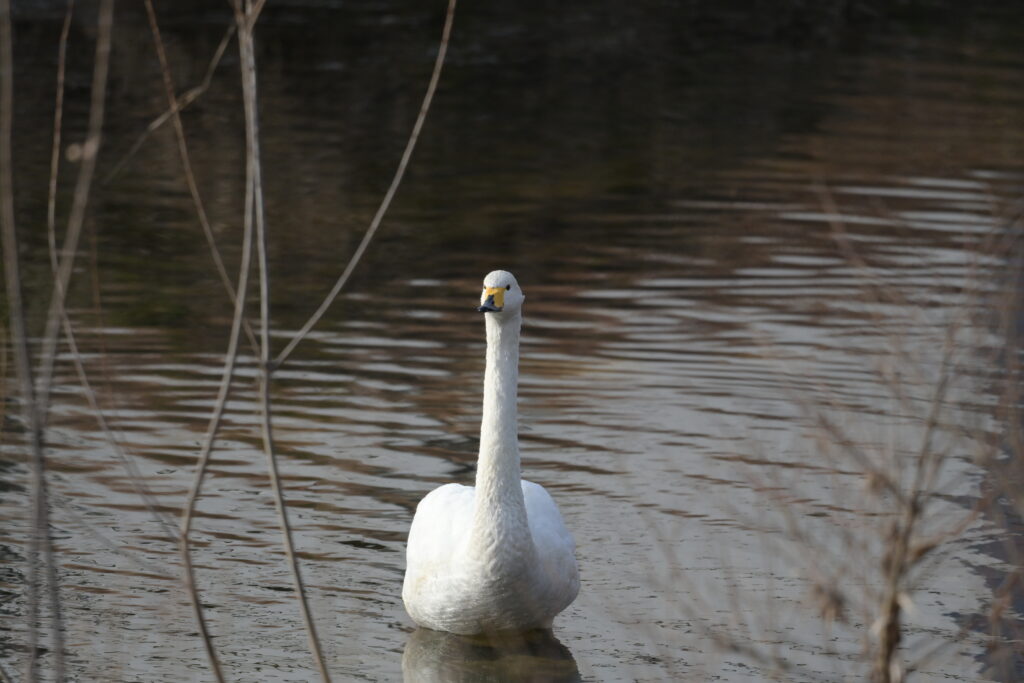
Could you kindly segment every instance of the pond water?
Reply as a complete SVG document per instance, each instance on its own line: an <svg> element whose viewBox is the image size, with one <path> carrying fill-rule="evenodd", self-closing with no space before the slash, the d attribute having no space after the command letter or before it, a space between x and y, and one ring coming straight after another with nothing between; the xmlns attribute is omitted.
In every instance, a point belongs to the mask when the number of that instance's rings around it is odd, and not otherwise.
<svg viewBox="0 0 1024 683"><path fill-rule="evenodd" d="M817 618L815 573L831 567L850 594L868 595L880 587L886 507L871 502L864 472L815 437L814 416L828 411L862 444L891 451L896 463L916 451L950 325L1002 285L1002 257L978 246L1008 225L1024 179L1024 13L1011 6L852 28L840 43L766 40L733 29L686 26L683 9L576 8L572 4L531 13L460 7L448 65L408 175L376 239L340 300L276 375L273 397L280 465L303 571L329 667L336 680L760 680L772 675L771 655L788 660L787 680L862 678L858 657L871 626L856 610L829 627ZM181 510L217 389L231 315L182 181L173 134L162 128L112 178L106 178L165 101L142 8L118 6L105 143L70 305L85 363L112 425L168 519ZM273 342L278 351L314 310L348 260L391 178L432 66L444 8L386 0L361 6L330 2L269 7L257 30L267 220L270 232ZM527 295L521 364L520 429L524 476L549 488L576 538L583 588L550 637L531 635L498 664L482 644L413 629L400 600L405 538L417 500L442 482L471 482L478 440L484 343L483 321L474 310L482 277L495 267L514 271ZM181 583L177 551L96 423L66 354L61 357L49 431L54 516L71 676L76 680L208 681L207 663ZM260 441L254 358L244 340L236 386L200 504L194 539L198 579L218 652L230 681L314 680L315 674L283 555ZM911 596L907 657L938 647L921 672L967 682L991 677L981 621L1006 565L996 524L981 516L939 551ZM45 198L59 12L16 22L18 214L34 330L46 310ZM206 95L184 115L199 185L230 272L238 269L244 173L237 51L233 42ZM180 89L198 83L231 17L219 7L160 14ZM952 425L937 438L949 452L928 530L951 529L969 514L988 476ZM16 420L8 414L0 472L0 550L20 558L25 537L26 479ZM85 6L71 31L66 140L79 138L86 122L95 15ZM964 352L969 368L950 391L957 419L995 434L985 376ZM0 661L17 668L25 625L10 617L0 633ZM21 573L13 560L3 576L5 614L21 614ZM745 656L716 647L723 632L767 656ZM884 377L900 349L905 403ZM66 163L60 204L65 215L75 167ZM807 533L799 542L785 528L793 517Z"/></svg>

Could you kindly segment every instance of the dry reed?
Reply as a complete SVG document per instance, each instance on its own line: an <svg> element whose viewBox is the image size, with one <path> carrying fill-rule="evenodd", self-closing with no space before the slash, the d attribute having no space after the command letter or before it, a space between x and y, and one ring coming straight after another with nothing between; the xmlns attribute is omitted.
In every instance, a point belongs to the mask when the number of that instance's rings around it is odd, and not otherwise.
<svg viewBox="0 0 1024 683"><path fill-rule="evenodd" d="M449 0L439 49L429 83L412 130L391 183L364 236L350 260L330 291L318 308L287 344L274 360L274 367L280 367L290 355L295 348L324 315L349 279L376 233L401 183L422 129L441 75L450 39L456 5L456 0Z"/></svg>
<svg viewBox="0 0 1024 683"><path fill-rule="evenodd" d="M59 262L54 274L52 295L41 345L42 349L35 382L32 375L21 297L16 231L14 223L11 142L13 111L13 78L12 35L9 2L0 5L0 48L4 83L0 95L0 198L2 216L5 271L11 330L21 393L23 418L28 429L31 458L31 527L27 558L26 596L28 629L25 678L35 681L38 644L38 556L41 548L48 595L55 678L63 680L65 673L63 632L56 564L50 531L44 434L57 347L65 315L64 304L87 206L101 140L113 18L113 0L104 0L99 7L96 44L87 135L80 147L80 165Z"/></svg>
<svg viewBox="0 0 1024 683"><path fill-rule="evenodd" d="M914 449L899 454L894 447L877 444L878 435L859 434L842 416L849 413L830 389L817 384L813 398L794 389L790 393L808 425L815 454L837 472L858 472L865 482L862 496L850 507L882 522L853 529L836 514L807 504L797 482L749 473L750 485L777 515L777 525L734 509L730 511L774 546L774 552L803 574L811 588L811 599L824 625L836 622L869 626L858 665L864 668L857 674L878 683L898 683L936 661L968 635L967 624L957 632L922 643L907 644L908 620L914 613L913 596L941 560L949 555L949 544L990 511L998 495L1013 497L1019 511L1024 511L1024 498L1007 486L981 493L973 506L958 513L938 509L952 480L943 477L953 453L972 453L977 465L1005 472L1024 463L1019 420L1019 352L1010 332L1019 301L990 301L980 282L980 261L994 256L1012 263L1014 224L1001 223L975 245L978 254L968 267L958 292L962 301L944 325L936 359L916 357L897 321L885 319L877 310L890 301L910 311L914 306L854 249L842 223L841 212L824 184L817 191L838 250L859 275L865 295L864 304L874 327L887 335L892 357L876 369L877 387L891 398L916 437ZM1000 450L1002 441L967 423L961 394L953 394L976 377L976 367L992 367L1001 355L1010 365L1003 382L1004 394L994 412L1007 431L1018 435L1008 453ZM736 624L733 628L707 628L706 633L725 650L757 663L779 678L815 678L806 671L795 672L786 657L753 641L749 625ZM994 597L990 649L1009 648L1019 655L1019 644L999 631L1021 577L1020 548L1007 551L1017 562ZM981 318L994 312L1002 318L1003 344L996 349L966 337L989 322ZM763 341L764 354L788 376L805 378L771 342ZM689 591L687 612L696 616L712 609L696 589ZM822 541L821 525L841 546L838 553ZM839 652L830 652L834 662L841 661ZM830 506L842 510L839 499Z"/></svg>
<svg viewBox="0 0 1024 683"><path fill-rule="evenodd" d="M246 197L245 214L246 230L254 222L259 269L260 305L260 381L261 433L285 553L311 651L322 680L330 680L295 551L287 505L279 475L272 429L270 342L270 287L268 261L268 233L265 222L257 102L256 68L253 30L264 3L238 0L233 0L241 64L245 117L246 143Z"/></svg>
<svg viewBox="0 0 1024 683"><path fill-rule="evenodd" d="M49 531L49 496L46 483L45 430L59 342L62 331L89 408L148 510L165 529L169 538L178 540L185 585L212 671L218 680L225 680L200 602L189 545L196 507L230 393L242 330L260 359L261 433L286 554L312 652L322 680L330 680L298 564L273 442L271 394L273 371L317 323L346 282L378 230L404 176L438 84L449 41L456 0L449 0L440 47L423 101L392 182L363 239L325 301L275 361L271 362L268 251L269 236L263 210L255 67L254 30L265 1L233 0L235 23L228 27L199 85L177 97L152 0L145 3L169 109L155 119L105 177L107 182L119 173L156 129L171 121L187 187L214 264L234 309L221 380L177 534L167 523L140 470L118 442L91 385L64 303L89 203L101 140L113 21L113 0L103 0L100 6L87 134L83 142L69 147L79 166L62 245L58 246L56 189L60 171L67 45L75 5L69 0L59 38L57 81L47 207L47 233L54 284L37 371L33 373L25 326L14 215L11 151L13 116L13 57L9 0L0 2L0 197L6 283L14 363L20 387L22 415L30 447L32 520L27 555L26 602L27 632L26 680L37 680L39 589L45 584L48 590L55 677L65 678L64 648L56 567ZM229 279L198 189L180 112L206 92L232 36L238 35L246 126L246 189L241 262L236 286ZM246 293L254 246L259 266L261 328L259 341L245 315ZM68 506L61 505L91 533L97 533ZM41 554L45 581L37 574ZM0 670L3 679L11 679L6 670ZM115 544L99 535L112 548Z"/></svg>

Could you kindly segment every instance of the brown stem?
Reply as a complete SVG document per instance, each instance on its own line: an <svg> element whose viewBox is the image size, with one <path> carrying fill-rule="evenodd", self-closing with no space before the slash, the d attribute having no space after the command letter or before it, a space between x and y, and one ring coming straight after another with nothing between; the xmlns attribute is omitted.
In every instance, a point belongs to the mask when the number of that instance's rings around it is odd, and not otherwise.
<svg viewBox="0 0 1024 683"><path fill-rule="evenodd" d="M33 521L26 553L26 592L27 656L25 678L30 681L35 679L35 664L38 639L38 587L37 560L40 538L38 507L44 488L44 476L45 464L26 333L18 253L18 243L15 224L11 141L13 120L13 78L12 31L9 0L0 0L0 235L2 239L5 285L15 369L21 396L22 418L27 429L30 448L31 492L30 512Z"/></svg>
<svg viewBox="0 0 1024 683"><path fill-rule="evenodd" d="M329 683L330 678L302 579L288 516L288 509L278 471L272 431L272 410L270 396L272 373L270 362L270 321L269 317L270 291L267 251L267 231L264 221L257 108L257 90L253 36L253 28L261 3L254 9L252 3L247 0L244 11L240 0L234 0L234 4L240 54L245 111L247 163L247 186L252 188L252 211L246 213L255 217L257 252L259 261L261 338L260 351L260 392L263 442L283 542L310 647L322 680Z"/></svg>
<svg viewBox="0 0 1024 683"><path fill-rule="evenodd" d="M207 67L204 77L200 84L188 90L172 104L170 108L151 121L146 128L139 136L128 151L111 169L101 183L105 185L111 182L134 156L153 132L159 129L171 118L174 113L183 111L208 90L212 82L213 76L226 50L231 38L234 36L236 28L233 22L228 27Z"/></svg>
<svg viewBox="0 0 1024 683"><path fill-rule="evenodd" d="M441 75L450 38L456 4L456 0L449 0L440 46L429 83L415 123L392 181L367 231L343 272L319 307L274 360L274 367L280 367L295 348L324 315L348 280L372 240L400 185L422 129Z"/></svg>
<svg viewBox="0 0 1024 683"><path fill-rule="evenodd" d="M151 31L161 70L164 87L169 106L168 114L171 118L186 182L194 208L219 276L231 302L235 302L236 294L218 248L199 190L192 166L180 113L182 108L175 95L173 82L166 53L160 32L152 0L146 0L145 4ZM243 327L254 353L258 353L258 346L254 333L248 320L243 318ZM231 34L229 32L222 41L215 59L219 61L219 56L226 47Z"/></svg>

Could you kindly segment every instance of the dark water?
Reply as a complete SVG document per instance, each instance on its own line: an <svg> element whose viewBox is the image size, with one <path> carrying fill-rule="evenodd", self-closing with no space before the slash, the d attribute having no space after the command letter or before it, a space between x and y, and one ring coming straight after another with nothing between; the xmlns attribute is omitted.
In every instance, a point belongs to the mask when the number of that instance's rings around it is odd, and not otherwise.
<svg viewBox="0 0 1024 683"><path fill-rule="evenodd" d="M885 505L872 503L863 474L816 439L807 417L824 407L857 439L902 461L916 449L950 323L1001 287L1004 257L979 248L988 235L1006 230L1024 179L1024 14L1012 8L927 12L804 38L657 4L645 9L550 7L522 13L468 4L458 12L450 60L408 176L377 238L342 298L276 376L275 423L296 538L330 669L343 680L499 680L505 670L516 680L758 680L771 672L755 660L717 651L710 630L723 629L798 666L788 678L859 676L857 657L871 625L863 613L824 629L816 616L813 576L824 566L838 567L843 588L865 596L879 587ZM442 19L440 7L329 3L268 8L257 33L267 217L271 238L273 340L278 351L318 304L352 252L390 180L429 75ZM175 516L185 499L218 381L232 311L212 267L181 176L172 132L156 133L114 178L97 187L70 300L84 359L111 422L168 516ZM520 399L524 475L551 490L577 540L584 589L549 637L510 644L499 667L492 646L413 631L399 600L405 535L417 500L441 482L472 480L480 412L484 328L474 306L482 276L496 267L514 271L527 294ZM79 680L205 680L206 663L178 577L178 558L91 415L68 361L55 388L51 434L55 520L72 671ZM313 670L281 551L259 438L253 357L244 345L240 377L202 500L195 538L198 576L218 650L232 680L311 680ZM982 633L960 627L984 611L1004 567L994 524L982 518L942 549L912 595L908 648L944 647L921 671L972 682L989 676ZM16 23L18 204L28 294L37 327L46 304L45 199L59 10ZM233 43L208 92L184 117L200 187L230 271L237 268L244 165L236 48ZM141 8L123 2L117 12L109 113L99 175L106 177L165 101ZM949 529L967 514L985 478L956 425L995 434L985 372L970 350L985 330L963 329L964 363L939 440L949 453L928 529ZM230 19L217 9L160 14L175 76L182 88L198 82ZM22 452L9 416L0 471L0 547L20 554L25 532ZM66 140L79 138L87 115L94 15L87 5L72 28ZM15 667L23 627L8 619L0 652ZM793 545L783 531L787 510L807 525L814 542ZM905 404L881 378L894 364L904 370ZM17 569L4 570L3 595L21 593ZM66 214L74 167L66 164L60 207Z"/></svg>

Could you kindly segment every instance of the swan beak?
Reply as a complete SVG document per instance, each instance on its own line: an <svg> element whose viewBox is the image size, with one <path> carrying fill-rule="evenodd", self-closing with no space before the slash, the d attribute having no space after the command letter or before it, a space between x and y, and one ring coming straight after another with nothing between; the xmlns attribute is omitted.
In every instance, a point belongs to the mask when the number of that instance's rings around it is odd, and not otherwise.
<svg viewBox="0 0 1024 683"><path fill-rule="evenodd" d="M485 289L482 297L483 301L477 310L480 312L500 312L503 307L505 289L500 287L489 287Z"/></svg>

